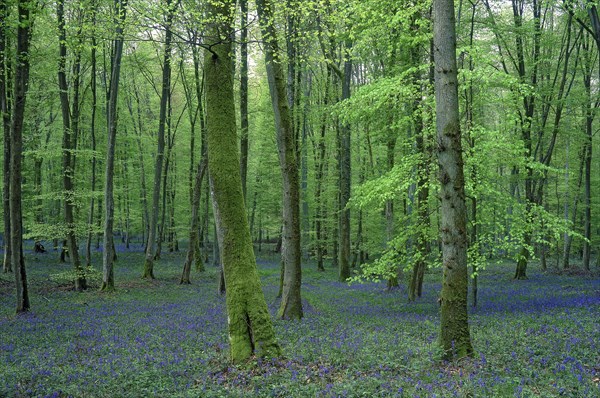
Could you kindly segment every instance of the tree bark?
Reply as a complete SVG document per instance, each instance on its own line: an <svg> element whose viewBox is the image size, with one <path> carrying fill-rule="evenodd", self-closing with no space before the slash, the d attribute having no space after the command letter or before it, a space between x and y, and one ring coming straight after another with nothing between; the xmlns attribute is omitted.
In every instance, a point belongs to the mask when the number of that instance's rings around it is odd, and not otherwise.
<svg viewBox="0 0 600 398"><path fill-rule="evenodd" d="M274 12L271 0L258 0L256 3L264 46L267 75L273 108L280 166L282 171L283 185L283 229L282 233L283 245L282 255L285 267L283 283L283 293L278 315L281 319L300 319L303 315L301 296L301 264L300 223L300 183L298 169L298 152L286 90L286 82L275 29L273 18Z"/></svg>
<svg viewBox="0 0 600 398"><path fill-rule="evenodd" d="M10 169L10 185L9 189L10 201L10 227L11 261L15 269L16 291L16 313L26 312L30 310L26 269L23 253L22 238L22 167L24 112L28 88L30 64L29 59L29 52L32 23L31 14L35 6L33 0L19 0L17 7L19 22L17 30L17 46L16 50L17 58L15 73L14 92L14 105L11 128Z"/></svg>
<svg viewBox="0 0 600 398"><path fill-rule="evenodd" d="M197 171L194 184L192 206L191 224L189 236L189 245L183 269L182 275L180 280L180 284L190 284L190 274L192 263L196 260L197 267L199 271L203 271L204 269L199 250L199 239L198 235L199 227L199 213L202 183L206 168L206 158L203 157L200 165L198 165Z"/></svg>
<svg viewBox="0 0 600 398"><path fill-rule="evenodd" d="M59 33L59 51L58 76L59 94L62 112L63 126L62 155L64 197L63 202L66 227L66 239L70 260L75 272L75 290L81 291L87 289L87 283L79 255L76 234L74 178L75 178L75 156L74 151L76 150L79 121L79 100L81 59L80 50L76 50L73 68L73 94L72 107L69 97L69 88L66 71L67 51L67 42L64 12L64 0L58 0L57 5L57 14Z"/></svg>
<svg viewBox="0 0 600 398"><path fill-rule="evenodd" d="M231 2L216 2L208 5L208 14L214 18L207 28L207 42L212 44L205 51L204 64L205 68L208 162L211 185L213 208L217 229L227 291L226 300L231 359L236 362L244 360L255 354L262 356L278 356L282 352L275 338L274 329L261 287L256 265L244 202L239 166L238 141L236 131L231 52L232 6Z"/></svg>
<svg viewBox="0 0 600 398"><path fill-rule="evenodd" d="M468 281L467 256L466 206L459 112L454 4L453 0L434 0L433 6L434 16L434 44L436 119L438 143L437 153L440 169L441 224L440 233L442 244L443 278L440 301L441 305L441 343L444 359L462 358L473 354L469 329L467 307Z"/></svg>
<svg viewBox="0 0 600 398"><path fill-rule="evenodd" d="M249 145L248 134L249 123L248 125L248 0L239 0L241 14L240 17L240 55L241 59L240 70L240 125L241 129L240 138L240 171L244 196L246 200L247 184L248 156Z"/></svg>
<svg viewBox="0 0 600 398"><path fill-rule="evenodd" d="M351 189L351 133L349 124L345 123L341 128L340 135L339 160L340 164L340 204L339 227L339 259L338 263L339 269L339 281L343 282L351 276L350 269L351 244L350 237L350 209L346 207L350 199ZM352 62L350 56L351 46L351 41L345 42L345 49L344 74L342 84L342 101L350 98L350 88L352 77Z"/></svg>
<svg viewBox="0 0 600 398"><path fill-rule="evenodd" d="M8 16L8 9L6 1L1 1L0 4L0 115L2 119L3 133L3 142L4 146L3 153L3 189L2 198L3 202L4 222L4 246L3 273L12 272L11 253L11 243L10 235L11 231L10 220L10 178L11 172L10 168L11 158L11 113L7 86L8 76L10 75L8 58L6 53L8 40L6 34L6 29L5 22Z"/></svg>
<svg viewBox="0 0 600 398"><path fill-rule="evenodd" d="M165 0L166 10L167 13L165 25L165 40L163 58L162 83L159 117L158 138L155 168L153 191L152 208L144 267L143 278L154 279L153 267L156 247L155 245L159 212L159 208L161 185L165 147L165 131L168 107L168 101L171 90L171 47L172 33L171 28L175 10L172 4L172 0Z"/></svg>
<svg viewBox="0 0 600 398"><path fill-rule="evenodd" d="M92 234L94 221L95 207L95 198L97 171L96 146L96 123L97 101L97 52L96 47L97 43L94 31L91 40L91 83L90 81L92 99L91 108L90 133L91 147L93 153L91 163L91 196L88 219L88 231L86 245L86 266L91 267L91 256ZM96 22L96 3L94 0L91 11L93 28L95 28Z"/></svg>
<svg viewBox="0 0 600 398"><path fill-rule="evenodd" d="M124 39L123 34L126 15L127 0L115 0L116 9L114 18L116 23L115 32L115 38L113 41L113 54L109 92L107 106L107 125L108 129L107 140L107 149L105 175L105 184L104 197L105 213L103 247L103 277L101 290L106 291L111 291L115 289L114 282L114 267L115 255L113 231L114 221L114 171L117 125L118 92Z"/></svg>

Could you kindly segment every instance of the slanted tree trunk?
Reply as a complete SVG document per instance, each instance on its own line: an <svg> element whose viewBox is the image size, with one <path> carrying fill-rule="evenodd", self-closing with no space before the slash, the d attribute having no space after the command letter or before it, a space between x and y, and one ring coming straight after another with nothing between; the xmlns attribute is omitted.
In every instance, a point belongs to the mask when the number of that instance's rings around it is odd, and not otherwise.
<svg viewBox="0 0 600 398"><path fill-rule="evenodd" d="M255 354L261 356L280 356L281 350L275 338L274 329L261 287L256 265L244 202L239 166L238 140L236 130L230 38L233 22L232 12L234 8L230 0L207 5L207 10L212 22L207 27L206 43L215 43L205 50L204 65L205 69L208 164L211 185L213 208L224 271L224 277L227 288L226 301L231 360L238 362L244 360Z"/></svg>
<svg viewBox="0 0 600 398"><path fill-rule="evenodd" d="M10 193L11 133L11 113L7 85L9 73L9 64L6 52L8 40L6 34L6 29L5 22L8 16L8 9L6 1L1 1L0 4L0 115L2 120L3 132L3 142L4 146L3 153L3 190L2 194L4 218L4 237L3 235L4 244L3 273L12 272L11 256L12 258L10 232L11 234L10 219Z"/></svg>
<svg viewBox="0 0 600 398"><path fill-rule="evenodd" d="M468 284L466 215L465 193L459 112L454 4L453 0L434 0L433 6L434 18L434 46L436 117L438 144L437 153L440 170L440 188L441 206L440 235L442 243L443 278L440 300L441 306L441 331L440 340L444 359L462 358L473 354L469 329L467 308Z"/></svg>
<svg viewBox="0 0 600 398"><path fill-rule="evenodd" d="M165 131L168 107L168 101L171 90L171 47L172 33L171 28L173 20L175 8L173 7L172 0L165 0L166 9L165 40L163 58L162 83L159 117L158 138L153 190L152 205L152 213L150 219L149 231L144 266L143 278L155 279L153 271L155 252L155 245L159 212L159 208L161 185L165 147Z"/></svg>
<svg viewBox="0 0 600 398"><path fill-rule="evenodd" d="M110 291L114 290L114 267L115 255L113 231L114 221L114 174L115 154L117 126L117 107L118 93L123 47L123 35L126 12L127 0L115 0L116 9L114 18L116 23L115 32L115 38L113 41L113 54L111 74L107 108L107 128L108 126L104 197L105 211L103 249L103 278L101 288L104 291Z"/></svg>
<svg viewBox="0 0 600 398"><path fill-rule="evenodd" d="M74 212L75 204L74 180L75 174L75 158L74 151L76 150L79 121L79 101L81 52L77 48L73 68L73 98L71 107L69 96L69 86L67 82L66 66L67 56L67 42L64 12L64 0L58 0L57 5L57 14L59 33L59 52L58 73L59 95L61 104L63 124L62 156L64 197L63 202L66 227L66 241L69 253L69 257L76 274L75 283L75 290L81 291L87 289L87 283L79 255L76 234L76 224Z"/></svg>
<svg viewBox="0 0 600 398"><path fill-rule="evenodd" d="M264 44L265 60L268 80L273 108L279 159L283 180L283 205L282 256L284 263L283 293L278 315L281 319L299 319L303 316L301 296L301 259L300 224L300 185L298 169L298 155L296 138L294 134L286 89L286 82L273 18L274 12L271 0L258 0L256 4Z"/></svg>
<svg viewBox="0 0 600 398"><path fill-rule="evenodd" d="M11 132L10 165L10 185L9 189L10 213L10 228L11 262L15 269L16 291L16 313L28 312L30 308L26 270L23 253L22 238L22 168L24 115L26 98L28 89L29 73L30 66L29 55L32 22L31 16L36 4L31 0L18 0L17 9L19 22L17 30L17 45L16 49L17 59L14 80L14 107L12 117Z"/></svg>

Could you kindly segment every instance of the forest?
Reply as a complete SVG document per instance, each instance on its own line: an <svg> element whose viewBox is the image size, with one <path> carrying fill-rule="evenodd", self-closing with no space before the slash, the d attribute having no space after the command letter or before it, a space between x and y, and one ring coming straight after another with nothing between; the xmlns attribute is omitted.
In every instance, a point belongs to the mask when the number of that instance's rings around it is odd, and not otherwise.
<svg viewBox="0 0 600 398"><path fill-rule="evenodd" d="M600 397L600 157L598 110L600 106L600 20L596 2L585 0L413 0L409 1L371 0L209 0L0 0L0 110L3 132L2 215L0 293L0 397L276 397Z"/></svg>

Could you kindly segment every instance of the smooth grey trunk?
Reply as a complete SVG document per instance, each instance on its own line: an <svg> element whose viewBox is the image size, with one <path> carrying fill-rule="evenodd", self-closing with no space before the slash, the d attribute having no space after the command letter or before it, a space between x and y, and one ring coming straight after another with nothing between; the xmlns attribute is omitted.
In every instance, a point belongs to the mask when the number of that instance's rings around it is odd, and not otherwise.
<svg viewBox="0 0 600 398"><path fill-rule="evenodd" d="M118 94L124 38L123 37L124 25L126 14L127 0L115 0L115 38L113 41L113 55L108 99L107 104L107 126L108 130L107 139L107 148L105 174L104 204L105 210L103 248L103 277L101 290L106 291L111 291L115 289L114 282L114 267L115 255L113 230L114 224L114 172L117 124Z"/></svg>
<svg viewBox="0 0 600 398"><path fill-rule="evenodd" d="M437 140L437 156L440 169L439 173L441 205L440 212L440 234L442 246L443 279L440 297L441 313L441 326L440 341L444 359L462 358L473 354L469 330L467 306L468 284L465 186L463 166L459 112L454 4L453 0L434 0L433 9L435 81L436 118Z"/></svg>
<svg viewBox="0 0 600 398"><path fill-rule="evenodd" d="M283 185L283 204L282 257L285 265L282 300L278 313L279 317L285 319L300 319L303 315L301 296L301 264L300 219L300 185L298 169L298 154L286 89L286 82L276 33L274 25L274 10L271 0L257 0L256 4L264 45L266 69L273 109L280 167L282 171Z"/></svg>
<svg viewBox="0 0 600 398"><path fill-rule="evenodd" d="M95 197L97 173L96 144L96 123L97 101L97 51L96 49L97 41L94 33L91 39L91 80L90 84L92 101L91 106L90 134L91 144L91 149L93 153L91 161L91 196L88 219L88 230L86 244L86 266L91 267L91 250L95 209ZM91 13L92 15L92 23L95 28L96 21L96 2L93 2Z"/></svg>
<svg viewBox="0 0 600 398"><path fill-rule="evenodd" d="M171 92L171 47L172 33L171 28L175 10L172 4L172 0L165 0L166 9L165 36L163 58L162 81L157 144L157 149L154 176L152 203L152 210L148 234L148 238L144 265L143 278L154 279L154 271L153 273L157 234L157 228L159 213L159 207L165 147L165 129L166 127L169 97Z"/></svg>

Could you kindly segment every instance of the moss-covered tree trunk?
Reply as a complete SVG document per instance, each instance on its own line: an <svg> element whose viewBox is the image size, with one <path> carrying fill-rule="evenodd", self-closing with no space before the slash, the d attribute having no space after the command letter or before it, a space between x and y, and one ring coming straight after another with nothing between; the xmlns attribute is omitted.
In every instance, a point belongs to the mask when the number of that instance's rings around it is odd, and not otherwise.
<svg viewBox="0 0 600 398"><path fill-rule="evenodd" d="M271 0L257 0L256 4L263 39L267 74L273 108L280 166L283 179L283 202L282 258L284 262L283 290L281 304L277 315L284 319L300 319L303 315L301 296L301 259L300 228L300 186L298 152L286 90L286 81L274 24L274 12Z"/></svg>
<svg viewBox="0 0 600 398"><path fill-rule="evenodd" d="M7 1L1 1L0 4L0 116L2 120L3 132L3 141L4 147L3 152L4 156L3 161L3 190L2 194L4 218L4 255L2 268L4 273L12 272L10 242L10 197L9 193L10 189L10 171L11 123L10 111L7 84L7 80L9 64L7 61L6 50L7 41L5 20L7 22L8 12Z"/></svg>
<svg viewBox="0 0 600 398"><path fill-rule="evenodd" d="M261 286L257 270L244 202L239 166L238 138L236 132L236 127L230 40L233 21L234 2L230 1L211 2L207 7L210 20L205 41L209 46L205 51L204 65L205 69L206 105L208 153L208 164L212 190L213 211L217 228L225 281L227 289L226 301L231 360L240 362L254 354L262 356L280 356L280 348L276 340L273 326Z"/></svg>
<svg viewBox="0 0 600 398"><path fill-rule="evenodd" d="M434 0L433 6L434 18L435 100L436 98L437 150L439 167L441 207L440 234L442 245L443 277L441 296L441 336L440 340L444 359L454 359L472 355L473 351L470 336L467 308L468 282L466 212L464 178L459 114L454 5L453 0Z"/></svg>

